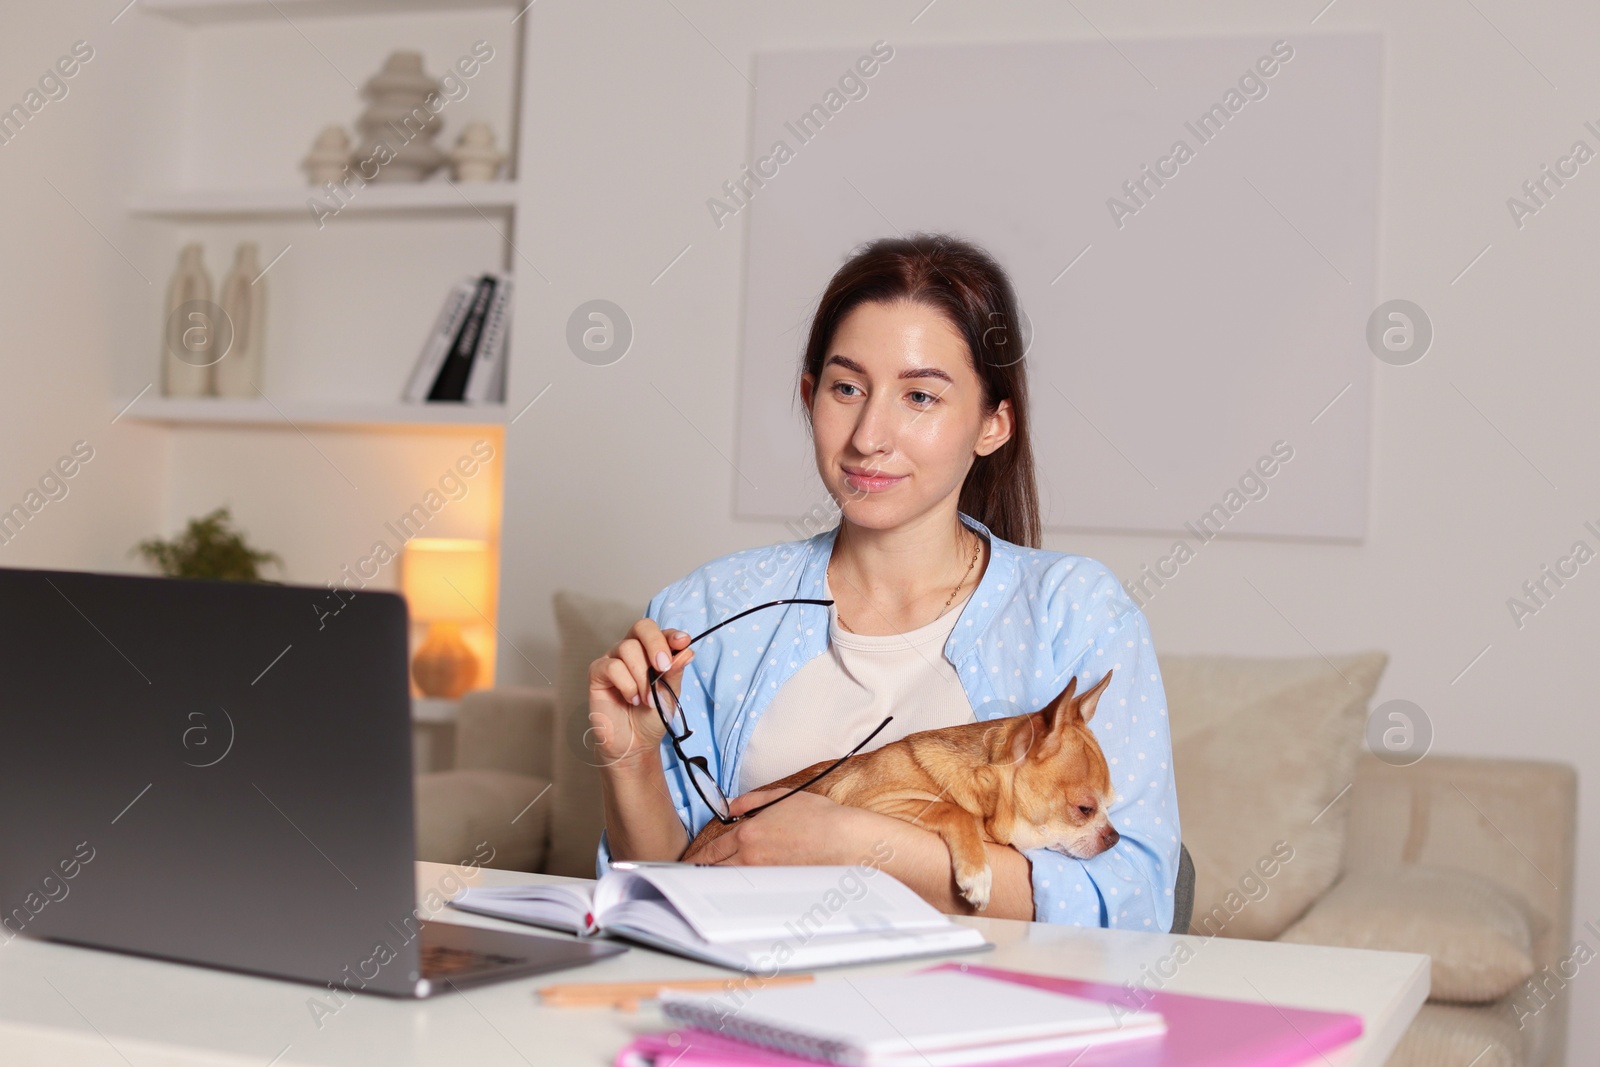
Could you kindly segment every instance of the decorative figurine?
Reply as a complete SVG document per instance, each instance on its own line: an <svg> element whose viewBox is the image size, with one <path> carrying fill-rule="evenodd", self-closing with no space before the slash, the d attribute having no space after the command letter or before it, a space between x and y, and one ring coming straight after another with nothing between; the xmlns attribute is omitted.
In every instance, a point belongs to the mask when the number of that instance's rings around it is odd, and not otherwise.
<svg viewBox="0 0 1600 1067"><path fill-rule="evenodd" d="M422 181L446 162L447 156L431 142L442 126L442 120L424 102L442 88L438 81L422 73L422 54L412 51L396 51L389 56L381 70L366 82L361 94L371 103L356 123L363 137L355 156L361 179L380 181Z"/></svg>
<svg viewBox="0 0 1600 1067"><path fill-rule="evenodd" d="M450 155L456 181L491 181L495 179L502 164L506 162L508 156L496 147L494 134L490 126L483 122L473 122L468 124L458 138L457 145Z"/></svg>
<svg viewBox="0 0 1600 1067"><path fill-rule="evenodd" d="M342 126L329 125L319 134L310 152L301 163L313 186L319 186L328 181L338 182L351 160L352 147L348 134Z"/></svg>

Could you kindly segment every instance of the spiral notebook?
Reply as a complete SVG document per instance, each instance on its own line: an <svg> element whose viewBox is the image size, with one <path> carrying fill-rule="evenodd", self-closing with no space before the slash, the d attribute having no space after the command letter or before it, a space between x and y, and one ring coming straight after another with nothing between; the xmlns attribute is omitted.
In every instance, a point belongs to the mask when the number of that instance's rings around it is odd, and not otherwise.
<svg viewBox="0 0 1600 1067"><path fill-rule="evenodd" d="M1146 1011L1124 1012L1097 1001L1020 986L972 973L934 972L820 980L812 984L763 988L743 997L664 990L659 999L666 1018L762 1047L823 1062L871 1067L960 1067L991 1062L996 1058L1074 1051L1092 1045L1160 1037L1166 1028L1160 1015Z"/></svg>
<svg viewBox="0 0 1600 1067"><path fill-rule="evenodd" d="M1064 1057L1074 1067L1294 1067L1320 1064L1326 1055L1363 1035L1364 1027L1358 1015L1279 1006L1262 1002L1228 1000L1151 990L1130 991L1129 986L1070 979L951 961L917 973L964 972L1014 984L1122 1006L1123 1012L1142 1009L1161 1015L1167 1032L1156 1038L1099 1045ZM727 1031L685 1026L679 1030L640 1036L618 1052L614 1067L804 1067L817 1061L736 1039ZM991 1049L988 1058L973 1062L1008 1067L1063 1067L1060 1053L1027 1054L1013 1048L1008 1055ZM964 1009L960 1017L970 1021L970 1014Z"/></svg>

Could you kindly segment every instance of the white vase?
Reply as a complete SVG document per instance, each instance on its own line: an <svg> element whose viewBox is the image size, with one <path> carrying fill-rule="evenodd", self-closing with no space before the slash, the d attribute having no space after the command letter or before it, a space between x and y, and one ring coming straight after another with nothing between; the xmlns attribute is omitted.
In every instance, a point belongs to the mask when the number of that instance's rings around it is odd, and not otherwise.
<svg viewBox="0 0 1600 1067"><path fill-rule="evenodd" d="M237 247L235 262L223 282L219 295L220 308L231 326L232 345L215 365L215 389L218 396L236 398L254 398L261 378L262 351L265 311L265 281L259 277L257 246L254 242L243 242Z"/></svg>
<svg viewBox="0 0 1600 1067"><path fill-rule="evenodd" d="M184 245L169 285L163 328L161 365L162 393L170 397L201 397L211 394L212 388L211 354L216 326L217 310L211 302L212 285L202 261L203 249L199 243Z"/></svg>

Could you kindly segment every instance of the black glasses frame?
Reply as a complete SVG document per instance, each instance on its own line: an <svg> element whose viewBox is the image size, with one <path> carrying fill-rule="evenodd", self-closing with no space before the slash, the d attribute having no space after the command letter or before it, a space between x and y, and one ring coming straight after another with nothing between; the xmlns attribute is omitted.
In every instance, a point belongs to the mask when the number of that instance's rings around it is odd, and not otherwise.
<svg viewBox="0 0 1600 1067"><path fill-rule="evenodd" d="M662 721L677 757L689 770L686 777L713 815L721 824L727 825L743 820L807 788L835 770L856 754L892 721L893 716L888 716L865 738L847 753L820 772L782 795L737 815L724 815L702 789L694 768L716 789L723 808L731 808L731 800L722 789L704 756L690 756L681 745L693 734L679 697L660 671L647 664L647 679L652 701ZM786 604L805 604L830 607L835 603L831 600L798 598L775 600L749 608L722 621L692 638L686 648L724 626L757 611ZM665 688L672 698L672 705L682 713L683 727L681 734L677 732L663 707L658 687Z"/></svg>

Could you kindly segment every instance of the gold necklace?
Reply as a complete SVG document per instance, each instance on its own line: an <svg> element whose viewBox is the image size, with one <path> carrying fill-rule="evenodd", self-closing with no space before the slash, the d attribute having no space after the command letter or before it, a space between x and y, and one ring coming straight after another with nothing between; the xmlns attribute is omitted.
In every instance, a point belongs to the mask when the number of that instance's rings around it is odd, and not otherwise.
<svg viewBox="0 0 1600 1067"><path fill-rule="evenodd" d="M956 595L965 584L975 567L982 545L982 539L974 535L974 550L968 566L962 577L953 589L936 617L941 617L948 610ZM835 616L842 627L847 631L855 633L838 611L835 604ZM825 572L831 584L831 558Z"/></svg>

